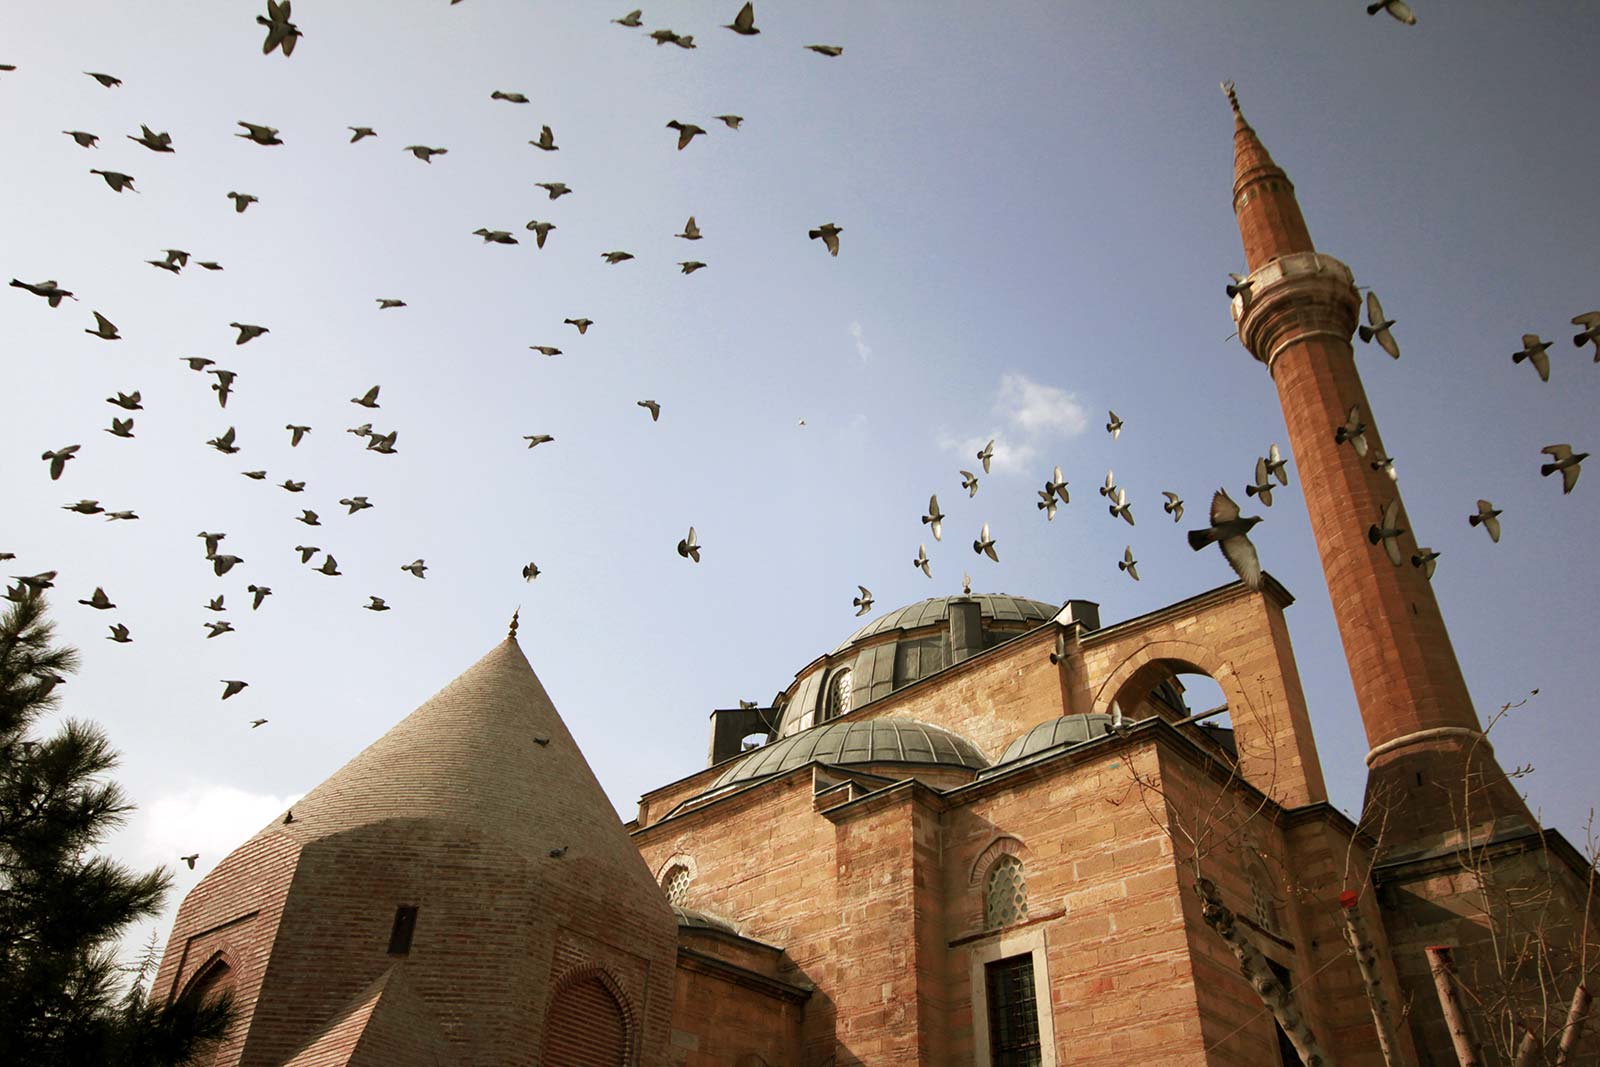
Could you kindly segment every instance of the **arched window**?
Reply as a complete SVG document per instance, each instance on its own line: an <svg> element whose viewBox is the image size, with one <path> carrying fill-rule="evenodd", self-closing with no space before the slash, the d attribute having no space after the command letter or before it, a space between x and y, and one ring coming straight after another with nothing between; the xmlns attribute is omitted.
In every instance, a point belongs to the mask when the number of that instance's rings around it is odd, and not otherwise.
<svg viewBox="0 0 1600 1067"><path fill-rule="evenodd" d="M629 1016L607 976L597 972L562 982L552 998L545 1019L545 1054L541 1062L547 1067L623 1067L631 1050Z"/></svg>
<svg viewBox="0 0 1600 1067"><path fill-rule="evenodd" d="M680 907L684 906L688 888L692 880L692 873L685 864L675 864L666 871L662 879L662 886L667 896L669 904Z"/></svg>
<svg viewBox="0 0 1600 1067"><path fill-rule="evenodd" d="M852 669L845 668L834 674L829 685L823 719L830 720L847 713L851 710L853 701L853 684Z"/></svg>
<svg viewBox="0 0 1600 1067"><path fill-rule="evenodd" d="M1022 861L1014 855L1002 855L990 868L985 885L985 928L996 929L1022 921L1027 917L1026 886Z"/></svg>

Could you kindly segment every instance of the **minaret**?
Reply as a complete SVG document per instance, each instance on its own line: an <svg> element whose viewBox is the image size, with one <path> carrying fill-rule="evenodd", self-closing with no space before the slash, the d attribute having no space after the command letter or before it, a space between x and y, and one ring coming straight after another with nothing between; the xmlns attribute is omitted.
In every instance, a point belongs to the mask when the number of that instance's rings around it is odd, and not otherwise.
<svg viewBox="0 0 1600 1067"><path fill-rule="evenodd" d="M1399 510L1401 564L1397 566L1367 534L1389 503L1400 499L1399 484L1371 462L1387 453L1357 370L1351 341L1361 304L1348 266L1316 251L1288 178L1272 159L1241 112L1231 82L1225 88L1235 117L1233 202L1250 275L1232 305L1242 344L1267 367L1275 382L1369 745L1366 809L1388 805L1385 851L1401 853L1439 843L1454 831L1506 819L1530 822L1526 807L1494 760L1474 708L1428 579L1410 560L1419 545L1402 503ZM1353 407L1365 428L1366 456L1334 436Z"/></svg>

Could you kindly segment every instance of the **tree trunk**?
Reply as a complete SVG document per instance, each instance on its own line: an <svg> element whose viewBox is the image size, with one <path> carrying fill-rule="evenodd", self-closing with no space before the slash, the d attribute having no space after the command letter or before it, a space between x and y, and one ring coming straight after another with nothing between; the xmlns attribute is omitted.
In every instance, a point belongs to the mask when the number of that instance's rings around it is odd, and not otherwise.
<svg viewBox="0 0 1600 1067"><path fill-rule="evenodd" d="M1358 908L1358 895L1352 892L1341 893L1340 901L1343 911L1346 938L1364 981L1365 989L1384 1062L1389 1067L1407 1067L1401 1057L1398 1042L1390 1020L1389 1007L1378 972L1375 946L1366 932L1364 920Z"/></svg>
<svg viewBox="0 0 1600 1067"><path fill-rule="evenodd" d="M1238 961L1241 972L1267 1008L1272 1012L1306 1067L1336 1067L1333 1057L1322 1048L1296 1005L1292 992L1274 974L1267 959L1236 924L1234 913L1222 903L1215 886L1208 878L1196 880L1195 890L1202 902L1203 920L1230 946Z"/></svg>
<svg viewBox="0 0 1600 1067"><path fill-rule="evenodd" d="M1482 1057L1468 1030L1465 1016L1455 984L1449 947L1429 947L1425 949L1446 1023L1449 1029L1460 1067L1483 1067Z"/></svg>
<svg viewBox="0 0 1600 1067"><path fill-rule="evenodd" d="M1590 1006L1591 996L1585 983L1581 982L1575 990L1556 1059L1556 1067L1568 1067L1575 1062L1574 1057Z"/></svg>

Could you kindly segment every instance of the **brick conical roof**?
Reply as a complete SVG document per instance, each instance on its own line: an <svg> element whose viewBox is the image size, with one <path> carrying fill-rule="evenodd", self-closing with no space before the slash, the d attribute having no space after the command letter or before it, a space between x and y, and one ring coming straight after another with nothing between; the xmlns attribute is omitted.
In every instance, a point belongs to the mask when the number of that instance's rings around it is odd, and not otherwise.
<svg viewBox="0 0 1600 1067"><path fill-rule="evenodd" d="M1232 82L1224 85L1235 117L1234 138L1235 156L1233 202L1243 241L1248 270L1252 272L1265 263L1283 255L1316 250L1287 175L1275 162L1241 111Z"/></svg>

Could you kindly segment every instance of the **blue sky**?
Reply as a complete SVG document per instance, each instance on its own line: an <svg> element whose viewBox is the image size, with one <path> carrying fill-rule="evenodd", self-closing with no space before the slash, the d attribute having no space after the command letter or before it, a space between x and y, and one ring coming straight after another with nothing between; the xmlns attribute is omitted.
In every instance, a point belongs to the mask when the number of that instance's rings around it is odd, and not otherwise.
<svg viewBox="0 0 1600 1067"><path fill-rule="evenodd" d="M640 31L609 24L627 4L298 2L295 56L262 56L252 2L159 4L57 3L7 15L0 86L6 279L58 279L81 298L54 310L20 290L1 291L0 550L18 554L10 574L59 569L55 617L86 658L64 711L102 722L125 758L118 776L142 808L114 850L141 867L202 851L177 896L227 851L479 657L521 605L523 647L625 817L640 792L703 766L710 710L772 695L857 625L850 600L865 583L883 609L960 589L1097 600L1110 623L1227 582L1218 553L1192 554L1158 504L1173 488L1197 517L1218 485L1240 496L1257 455L1286 438L1271 378L1234 340L1222 284L1243 258L1231 210L1231 118L1216 83L1234 78L1246 113L1295 183L1315 240L1381 293L1405 355L1398 363L1364 348L1357 360L1422 540L1443 552L1434 584L1480 714L1541 689L1493 738L1504 765L1535 764L1527 789L1549 821L1579 842L1594 793L1589 656L1600 617L1591 549L1600 481L1565 496L1537 471L1546 443L1599 444L1600 366L1571 346L1571 316L1600 306L1593 17L1578 4L1421 3L1415 28L1363 14L1361 3L1099 4L757 4L758 38L723 31L738 3L647 6ZM1365 743L1292 461L1292 480L1254 535L1266 568L1299 597L1288 618L1330 788L1342 808L1359 806ZM1549 384L1509 360L1524 331L1555 340ZM1109 466L1128 489L1138 526L1109 518L1093 491ZM226 411L182 356L205 356L240 375ZM1059 463L1074 502L1046 524L1032 494ZM194 533L220 529L245 564L217 579ZM112 393L143 392L132 442L109 437ZM969 502L956 474L992 436L1000 459ZM344 429L368 421L400 432L396 456L367 453ZM143 264L171 246L226 267L172 276ZM1481 495L1505 509L1500 545L1464 521ZM238 632L207 642L205 600L221 591ZM945 541L930 543L917 517L935 490L949 515ZM329 579L298 563L296 543L333 551L344 575ZM61 510L80 497L142 515L120 524ZM157 155L126 140L142 123L171 132L176 153ZM71 442L84 447L57 483L36 456ZM654 46L643 34L661 25L696 36L696 50ZM240 119L280 128L278 148L234 138ZM844 228L837 260L805 233L828 220ZM139 193L114 194L88 168L131 172ZM1000 543L998 565L967 549L984 521ZM706 547L699 567L673 552L691 523ZM117 322L124 341L86 337L95 309ZM228 458L203 445L232 424L244 451ZM120 607L103 614L73 603L99 584ZM239 348L229 321L260 323L272 333ZM709 130L680 153L669 119ZM533 218L558 224L542 251L522 226ZM475 228L510 229L523 244L483 245ZM380 382L382 409L367 413L347 401ZM401 151L412 143L450 149L427 165ZM352 518L335 501L358 492L376 506ZM909 565L922 541L934 559L932 582ZM274 588L259 612L247 609L247 583ZM556 179L575 191L553 203L533 183ZM113 620L132 628L131 646L103 640ZM100 148L80 149L62 129L99 133ZM1143 581L1114 567L1131 542ZM1127 422L1116 442L1102 430L1108 408ZM432 568L422 582L397 569L418 556ZM222 705L219 678L252 683ZM380 136L349 145L350 125L373 125ZM561 151L528 146L548 123ZM494 89L527 93L526 106L490 100ZM673 238L693 213L706 238ZM297 449L282 426L315 427ZM259 196L241 216L225 193ZM81 71L123 78L108 91ZM837 60L801 46L842 44ZM522 434L557 438L529 452ZM595 320L583 338L563 318Z"/></svg>

